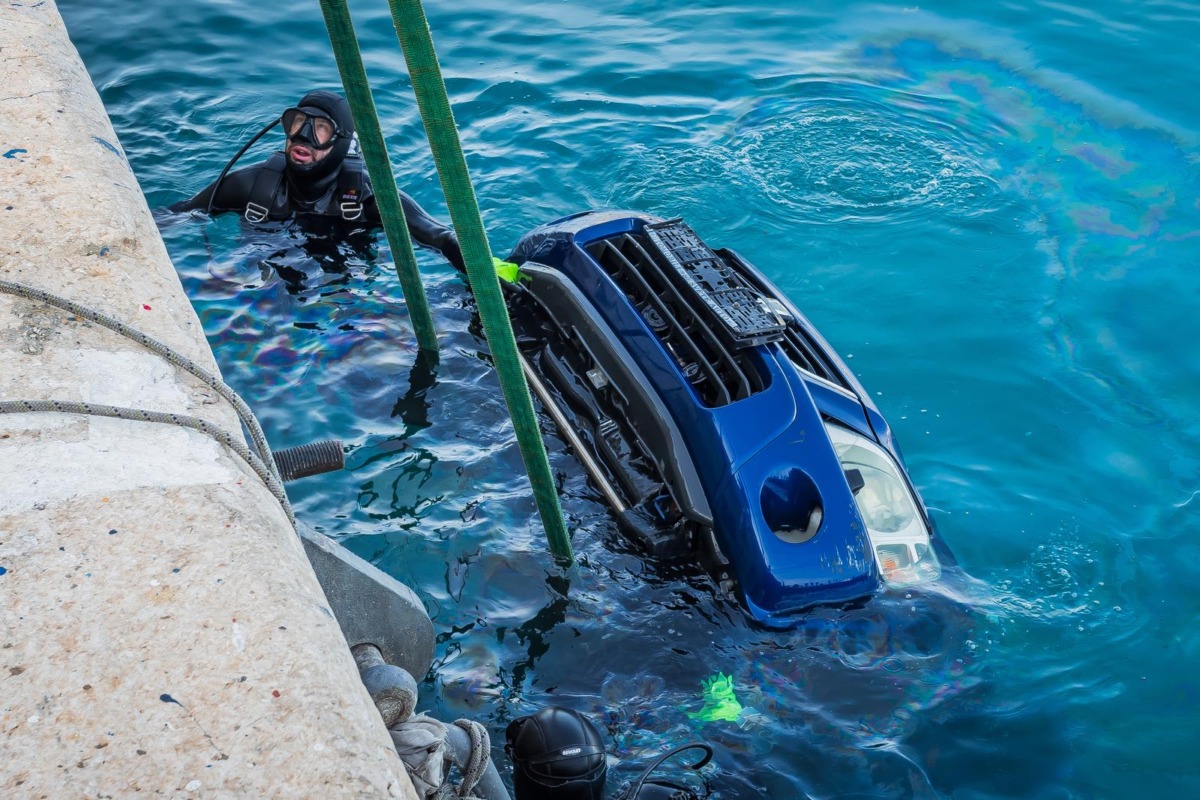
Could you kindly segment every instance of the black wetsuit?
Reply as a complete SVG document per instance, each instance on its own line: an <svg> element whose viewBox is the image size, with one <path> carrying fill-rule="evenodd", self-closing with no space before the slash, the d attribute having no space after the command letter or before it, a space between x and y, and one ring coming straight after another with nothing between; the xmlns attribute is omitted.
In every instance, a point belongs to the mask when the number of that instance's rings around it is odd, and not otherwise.
<svg viewBox="0 0 1200 800"><path fill-rule="evenodd" d="M355 156L347 157L336 171L311 187L300 187L290 176L283 153L278 152L265 162L231 172L222 180L218 190L215 182L191 198L171 205L170 211L208 210L210 202L213 213L235 212L245 215L250 204L255 203L260 214L254 221L269 220L276 221L308 215L334 220L343 219L350 225L379 227L381 220L369 179ZM429 214L414 200L401 190L399 194L411 238L417 244L437 250L458 269L464 270L460 249L454 232ZM351 190L357 194L348 211L343 205ZM343 174L348 170L359 174L351 178Z"/></svg>

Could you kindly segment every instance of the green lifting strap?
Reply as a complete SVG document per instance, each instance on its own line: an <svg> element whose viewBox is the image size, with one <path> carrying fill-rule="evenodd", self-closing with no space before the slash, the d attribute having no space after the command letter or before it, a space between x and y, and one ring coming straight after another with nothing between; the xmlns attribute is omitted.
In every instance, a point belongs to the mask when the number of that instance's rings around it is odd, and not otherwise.
<svg viewBox="0 0 1200 800"><path fill-rule="evenodd" d="M346 0L319 0L338 68L346 93L360 141L366 168L371 178L376 201L420 351L436 355L438 346L432 318L424 290L391 166Z"/></svg>
<svg viewBox="0 0 1200 800"><path fill-rule="evenodd" d="M468 276L501 385L552 553L561 558L572 559L571 545L520 358L454 120L428 24L420 0L389 0L389 5L452 220L459 242Z"/></svg>

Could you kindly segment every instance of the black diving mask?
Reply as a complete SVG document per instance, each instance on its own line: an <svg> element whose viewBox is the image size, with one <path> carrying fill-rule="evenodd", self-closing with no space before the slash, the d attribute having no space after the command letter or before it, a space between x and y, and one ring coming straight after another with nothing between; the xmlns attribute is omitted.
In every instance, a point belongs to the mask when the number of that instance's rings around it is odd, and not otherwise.
<svg viewBox="0 0 1200 800"><path fill-rule="evenodd" d="M339 138L343 138L349 135L338 127L336 122L319 109L311 108L293 108L285 109L281 117L284 132L288 139L318 150L325 150L331 148Z"/></svg>

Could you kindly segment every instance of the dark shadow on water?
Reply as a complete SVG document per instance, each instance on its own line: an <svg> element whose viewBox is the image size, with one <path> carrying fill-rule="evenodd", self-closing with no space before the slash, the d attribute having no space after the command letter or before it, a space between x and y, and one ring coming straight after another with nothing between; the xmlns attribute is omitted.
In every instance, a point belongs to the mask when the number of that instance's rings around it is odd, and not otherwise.
<svg viewBox="0 0 1200 800"><path fill-rule="evenodd" d="M565 621L570 602L570 580L564 575L548 575L545 581L552 599L532 617L514 628L499 627L496 631L497 638L502 640L511 633L526 652L526 658L511 665L507 670L511 674L511 687L518 688L525 684L529 672L535 668L537 661L550 651L550 635L556 627Z"/></svg>
<svg viewBox="0 0 1200 800"><path fill-rule="evenodd" d="M391 417L399 417L406 427L404 437L430 426L429 414L430 404L427 395L437 384L437 356L423 352L419 352L410 371L408 388L404 395L398 398L391 412Z"/></svg>

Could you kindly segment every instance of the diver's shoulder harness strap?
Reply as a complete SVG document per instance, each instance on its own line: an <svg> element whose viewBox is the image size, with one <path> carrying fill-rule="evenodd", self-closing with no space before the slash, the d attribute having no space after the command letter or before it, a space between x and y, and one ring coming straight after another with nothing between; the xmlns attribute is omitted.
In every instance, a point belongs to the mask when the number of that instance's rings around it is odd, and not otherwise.
<svg viewBox="0 0 1200 800"><path fill-rule="evenodd" d="M343 220L354 221L361 219L364 213L364 202L366 198L366 185L364 163L361 157L352 155L343 160L338 180L337 195L338 209Z"/></svg>
<svg viewBox="0 0 1200 800"><path fill-rule="evenodd" d="M284 179L287 163L285 154L281 151L273 154L258 171L248 197L244 213L245 220L259 224L268 218ZM364 213L364 202L368 193L366 175L362 159L358 157L347 157L341 166L336 191L337 207L324 212L339 215L346 221L354 221L362 218Z"/></svg>
<svg viewBox="0 0 1200 800"><path fill-rule="evenodd" d="M248 197L243 218L252 223L260 223L268 218L283 178L286 167L286 156L283 151L278 151L259 169Z"/></svg>

